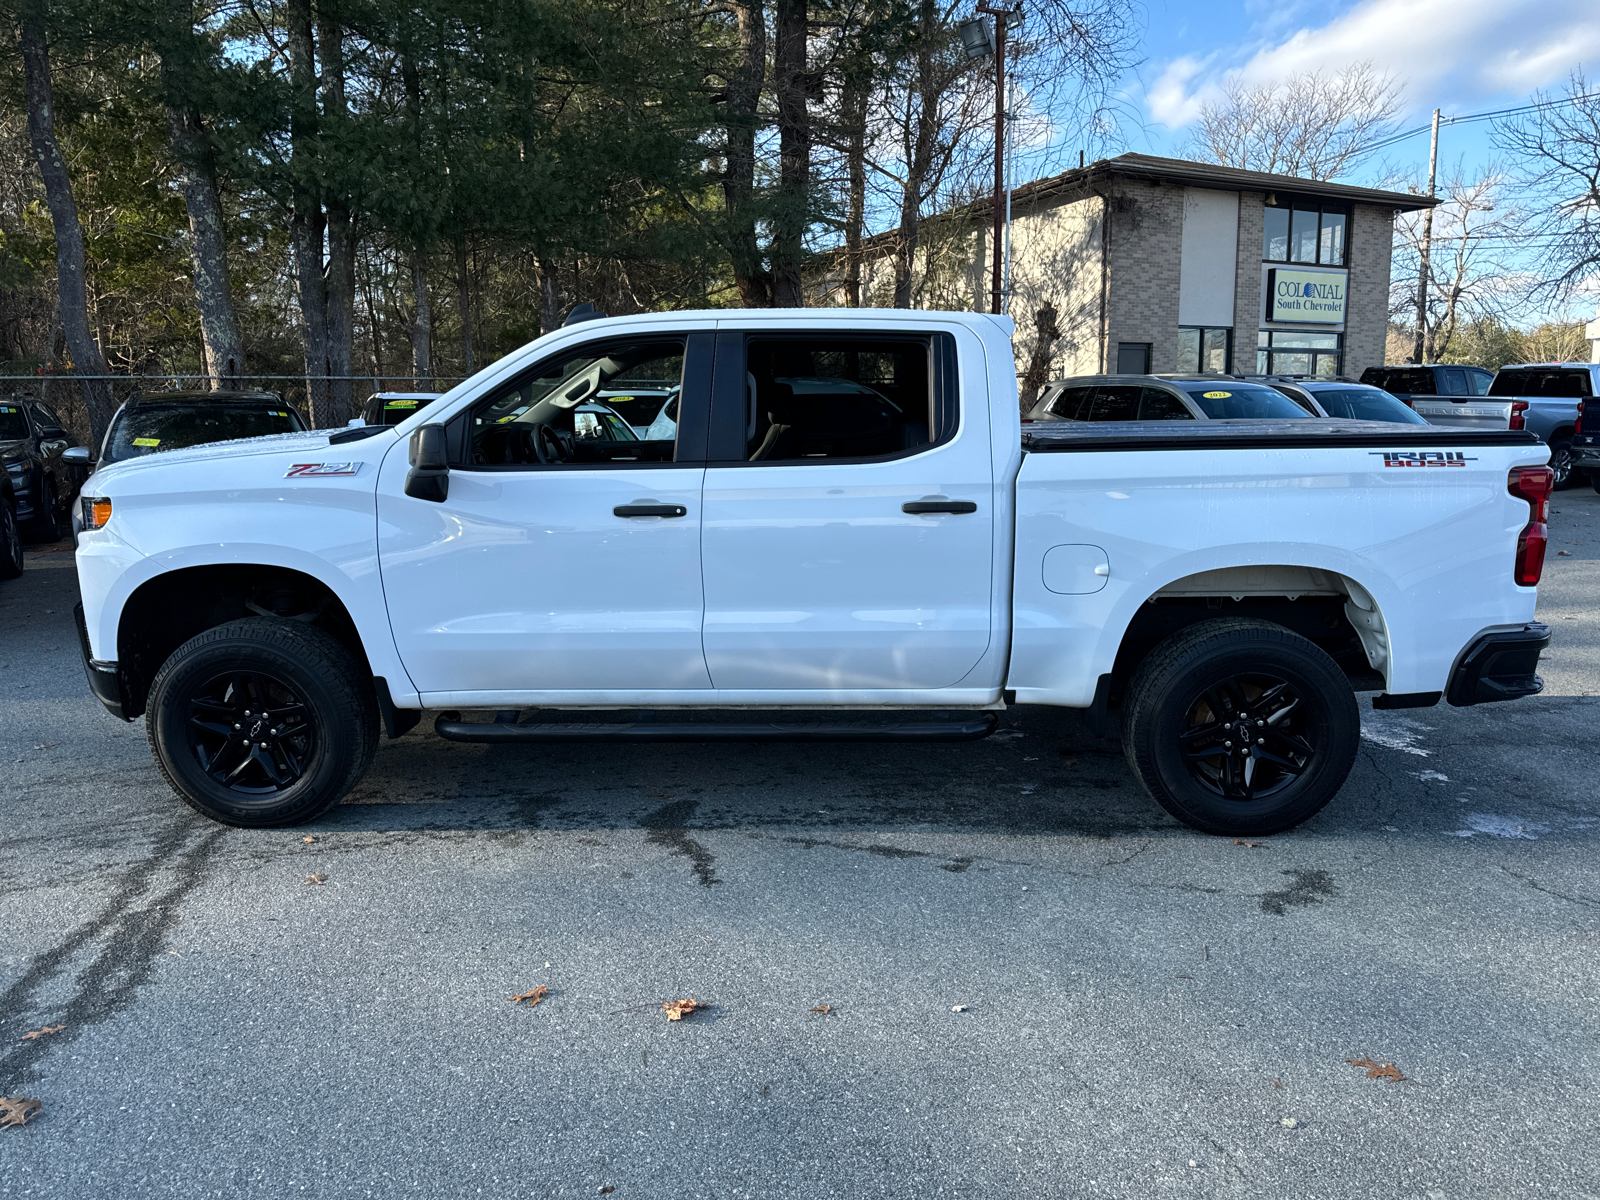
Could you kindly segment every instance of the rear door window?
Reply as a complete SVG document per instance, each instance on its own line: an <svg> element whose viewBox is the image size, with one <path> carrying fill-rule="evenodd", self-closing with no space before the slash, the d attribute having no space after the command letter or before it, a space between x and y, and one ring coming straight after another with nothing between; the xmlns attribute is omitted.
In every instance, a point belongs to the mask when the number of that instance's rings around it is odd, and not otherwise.
<svg viewBox="0 0 1600 1200"><path fill-rule="evenodd" d="M1587 370L1561 369L1521 369L1499 371L1490 386L1489 395L1494 396L1564 398L1583 398L1591 395L1590 376Z"/></svg>
<svg viewBox="0 0 1600 1200"><path fill-rule="evenodd" d="M1148 421L1183 420L1193 420L1194 416L1179 397L1161 388L1146 387L1141 389L1141 397L1138 419Z"/></svg>
<svg viewBox="0 0 1600 1200"><path fill-rule="evenodd" d="M1089 409L1088 420L1095 422L1120 421L1130 421L1138 419L1141 387L1128 385L1103 385L1096 388Z"/></svg>
<svg viewBox="0 0 1600 1200"><path fill-rule="evenodd" d="M1087 420L1089 403L1094 391L1093 387L1070 387L1062 390L1052 403L1048 411L1053 415L1068 420Z"/></svg>
<svg viewBox="0 0 1600 1200"><path fill-rule="evenodd" d="M1475 395L1487 395L1493 376L1490 372L1478 370L1468 370L1470 384Z"/></svg>
<svg viewBox="0 0 1600 1200"><path fill-rule="evenodd" d="M1439 378L1440 394L1451 396L1465 396L1471 394L1468 388L1465 371L1457 368L1441 368L1438 372Z"/></svg>

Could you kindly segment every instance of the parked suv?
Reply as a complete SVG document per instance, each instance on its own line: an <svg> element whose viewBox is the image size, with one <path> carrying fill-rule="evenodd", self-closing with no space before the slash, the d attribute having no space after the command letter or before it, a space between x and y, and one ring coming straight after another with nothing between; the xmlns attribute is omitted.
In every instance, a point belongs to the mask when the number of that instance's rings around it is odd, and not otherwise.
<svg viewBox="0 0 1600 1200"><path fill-rule="evenodd" d="M77 443L54 411L30 397L14 396L0 401L0 460L10 483L15 519L25 537L52 543L63 536L66 512L85 472L74 469L73 460L63 454Z"/></svg>
<svg viewBox="0 0 1600 1200"><path fill-rule="evenodd" d="M1051 383L1024 419L1028 422L1074 421L1079 422L1205 420L1262 420L1309 417L1314 415L1272 387L1227 376L1209 375L1140 375L1118 374L1073 377Z"/></svg>
<svg viewBox="0 0 1600 1200"><path fill-rule="evenodd" d="M99 456L99 466L156 453L210 443L303 431L308 427L298 412L279 396L269 392L222 390L135 394L116 411L108 427ZM78 458L87 462L87 450Z"/></svg>

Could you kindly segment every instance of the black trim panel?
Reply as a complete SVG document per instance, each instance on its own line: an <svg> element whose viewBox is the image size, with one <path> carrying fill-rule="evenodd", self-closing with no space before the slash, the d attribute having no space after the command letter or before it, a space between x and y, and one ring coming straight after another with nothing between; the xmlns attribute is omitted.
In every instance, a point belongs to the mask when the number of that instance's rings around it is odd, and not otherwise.
<svg viewBox="0 0 1600 1200"><path fill-rule="evenodd" d="M373 677L373 683L377 701L387 737L392 740L400 737L420 722L422 714L419 710L397 709L393 702L390 690L385 677Z"/></svg>
<svg viewBox="0 0 1600 1200"><path fill-rule="evenodd" d="M1544 624L1530 621L1523 629L1485 633L1476 638L1463 653L1452 672L1445 695L1450 705L1460 707L1482 703L1512 700L1542 692L1544 681L1535 673L1540 655L1550 642L1550 628Z"/></svg>
<svg viewBox="0 0 1600 1200"><path fill-rule="evenodd" d="M533 742L556 743L587 742L937 742L980 740L992 734L998 725L999 713L987 711L954 718L909 713L892 719L732 721L660 721L649 719L627 722L517 723L513 721L469 722L458 719L460 714L443 714L436 720L435 731L444 739L462 742Z"/></svg>
<svg viewBox="0 0 1600 1200"><path fill-rule="evenodd" d="M1372 708L1379 710L1389 710L1430 707L1436 706L1444 694L1436 691L1432 692L1397 694L1383 694L1373 697Z"/></svg>
<svg viewBox="0 0 1600 1200"><path fill-rule="evenodd" d="M82 659L90 692L99 700L111 715L126 721L132 720L125 713L125 704L117 663L103 662L92 658L83 605L80 601L74 606L73 613L79 637Z"/></svg>

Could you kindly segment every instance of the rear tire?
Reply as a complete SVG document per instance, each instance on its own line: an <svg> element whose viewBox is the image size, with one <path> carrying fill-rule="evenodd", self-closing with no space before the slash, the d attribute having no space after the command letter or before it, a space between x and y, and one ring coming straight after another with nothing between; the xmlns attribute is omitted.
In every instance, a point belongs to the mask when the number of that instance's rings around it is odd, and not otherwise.
<svg viewBox="0 0 1600 1200"><path fill-rule="evenodd" d="M1197 623L1156 646L1135 673L1123 703L1123 745L1130 768L1154 800L1181 822L1203 832L1227 836L1263 836L1292 828L1321 810L1341 788L1354 763L1360 732L1359 711L1351 685L1332 658L1310 641L1278 625L1258 620L1224 619Z"/></svg>
<svg viewBox="0 0 1600 1200"><path fill-rule="evenodd" d="M25 565L24 551L14 505L9 499L0 499L0 579L13 579L21 575Z"/></svg>
<svg viewBox="0 0 1600 1200"><path fill-rule="evenodd" d="M349 651L328 633L292 620L258 617L235 621L203 632L177 649L158 672L149 693L147 731L152 751L165 779L186 803L211 819L232 826L255 828L286 826L316 819L341 800L369 769L377 748L378 715L374 690Z"/></svg>
<svg viewBox="0 0 1600 1200"><path fill-rule="evenodd" d="M1553 490L1564 490L1572 484L1573 476L1570 438L1563 438L1550 444L1549 448L1550 452L1549 465L1554 475Z"/></svg>

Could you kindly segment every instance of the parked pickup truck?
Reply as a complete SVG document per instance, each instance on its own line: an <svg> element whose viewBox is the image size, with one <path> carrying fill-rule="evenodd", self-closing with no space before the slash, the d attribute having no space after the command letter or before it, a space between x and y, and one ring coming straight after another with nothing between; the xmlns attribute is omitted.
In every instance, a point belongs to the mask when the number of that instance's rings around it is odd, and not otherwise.
<svg viewBox="0 0 1600 1200"><path fill-rule="evenodd" d="M1362 373L1362 381L1386 388L1431 423L1462 428L1529 430L1551 447L1550 463L1558 490L1569 485L1573 468L1573 438L1581 399L1593 395L1600 382L1600 364L1555 363L1503 366L1488 383L1486 393L1480 397L1455 394L1429 395L1394 389L1424 383L1423 373L1433 372L1444 386L1457 387L1456 374L1465 374L1476 388L1487 373L1473 367L1371 367Z"/></svg>
<svg viewBox="0 0 1600 1200"><path fill-rule="evenodd" d="M503 358L401 424L293 434L185 449L101 469L82 500L79 628L90 688L115 716L145 719L155 761L178 795L208 817L237 826L275 826L312 819L338 801L370 766L380 729L399 737L430 708L440 737L467 742L958 740L987 736L1009 703L1080 709L1103 730L1118 729L1133 774L1175 818L1213 834L1264 834L1302 822L1338 792L1358 751L1358 690L1386 709L1513 699L1541 690L1535 667L1550 634L1534 620L1550 481L1546 450L1528 432L1476 432L1311 418L1238 425L1186 422L1020 426L1009 321L982 315L887 310L662 313L570 324ZM582 408L617 379L673 380L678 407L670 438L610 437Z"/></svg>

